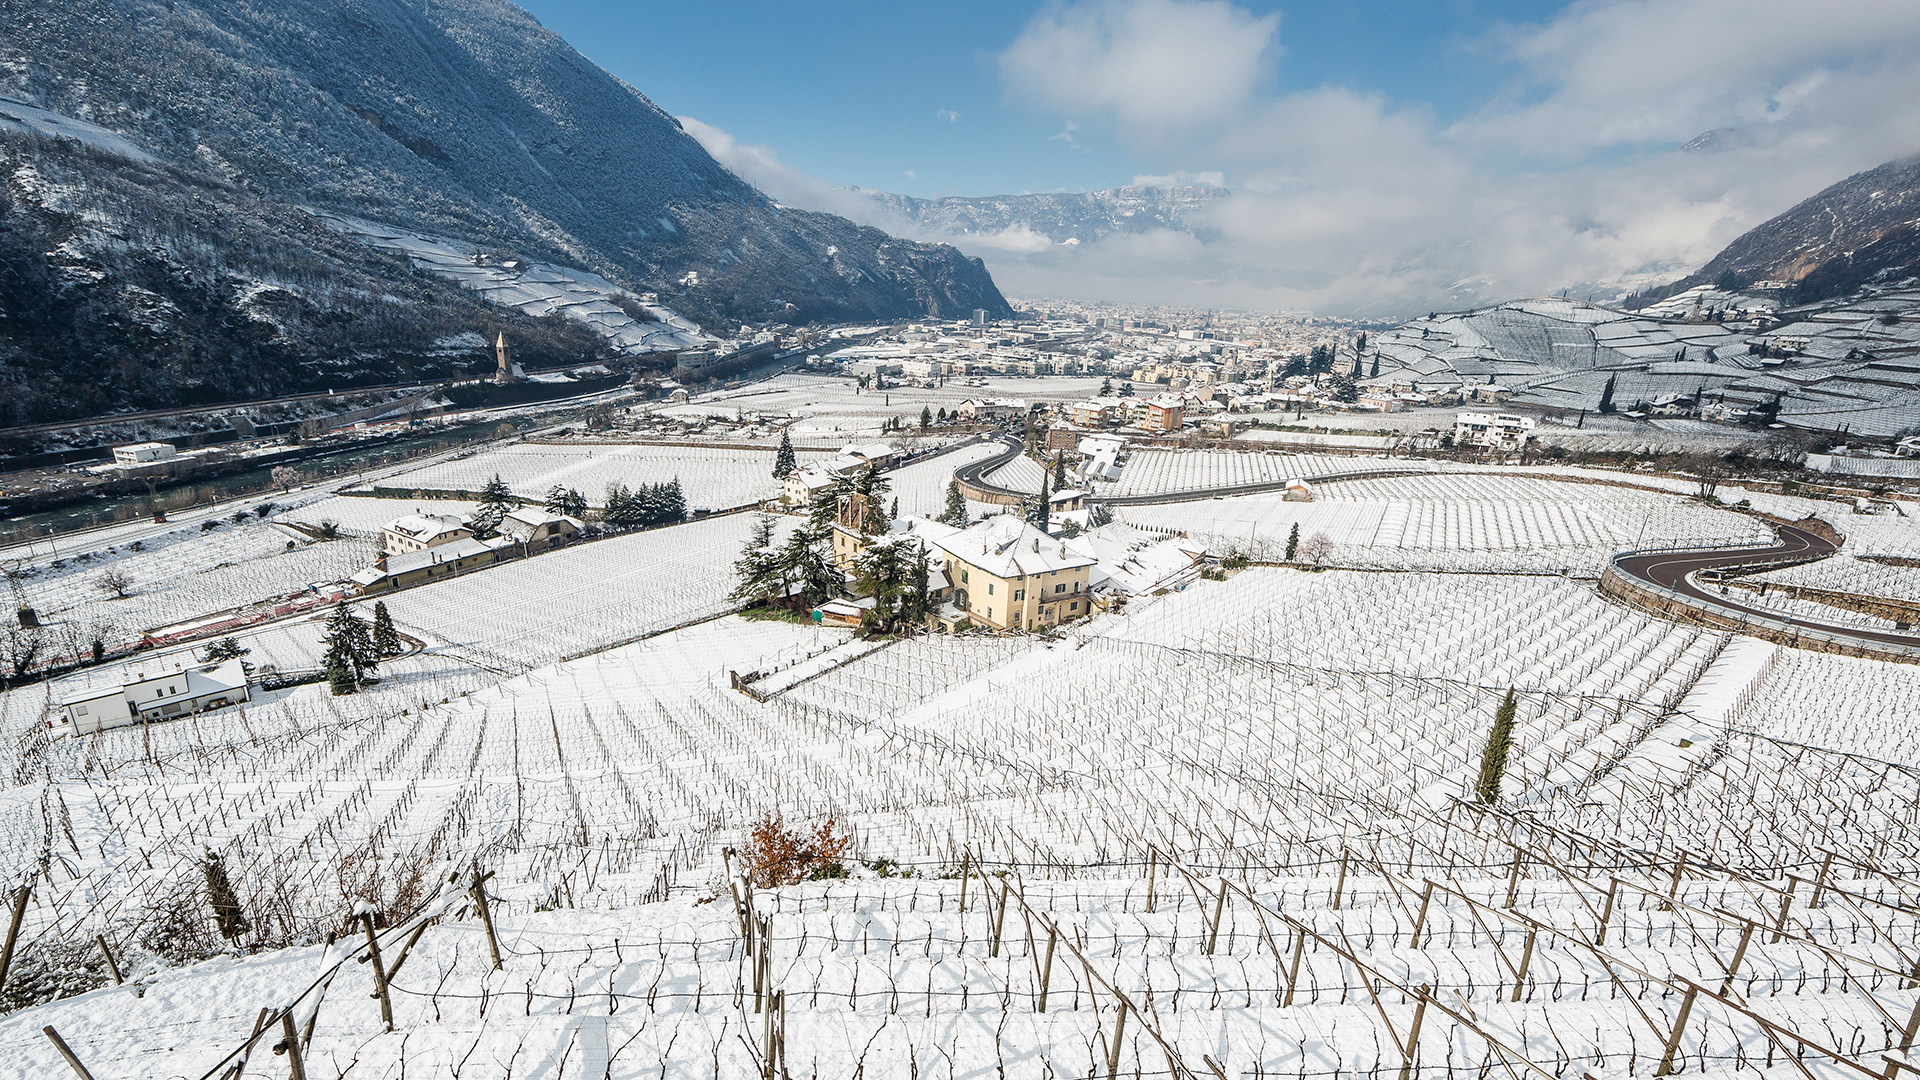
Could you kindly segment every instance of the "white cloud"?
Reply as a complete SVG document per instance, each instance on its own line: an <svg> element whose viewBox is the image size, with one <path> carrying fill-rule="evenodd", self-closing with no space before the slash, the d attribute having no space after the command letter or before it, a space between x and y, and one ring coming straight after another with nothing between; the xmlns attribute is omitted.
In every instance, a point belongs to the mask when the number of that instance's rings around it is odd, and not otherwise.
<svg viewBox="0 0 1920 1080"><path fill-rule="evenodd" d="M1142 174L1134 176L1130 182L1130 186L1143 187L1167 187L1188 186L1225 187L1225 174L1218 170L1211 170L1192 173L1185 170L1177 170L1168 174Z"/></svg>
<svg viewBox="0 0 1920 1080"><path fill-rule="evenodd" d="M951 109L941 109L937 111L936 116L946 120L951 124L957 123L960 118L961 114L959 110Z"/></svg>
<svg viewBox="0 0 1920 1080"><path fill-rule="evenodd" d="M1155 0L1093 0L1037 17L1001 57L1006 86L1060 115L1106 117L1121 139L1163 164L1134 181L1161 185L1217 175L1234 194L1213 202L1186 242L1137 236L989 262L1004 287L1024 292L1388 313L1585 286L1597 291L1670 280L1700 265L1738 234L1847 175L1920 147L1920 4L1874 1L1818 6L1769 0L1628 0L1578 3L1544 24L1498 27L1482 44L1521 74L1468 118L1441 128L1421 105L1402 106L1365 91L1327 87L1263 99L1255 92L1261 67L1276 50L1271 26L1236 8ZM1159 53L1178 57L1238 26L1241 48L1220 60L1220 77L1184 94L1180 76L1159 76L1144 42L1175 10L1195 15L1196 30L1174 36ZM1166 127L1178 122L1208 131L1207 144L1167 150ZM1715 128L1712 153L1673 148Z"/></svg>
<svg viewBox="0 0 1920 1080"><path fill-rule="evenodd" d="M1124 137L1141 144L1164 145L1197 124L1213 123L1235 114L1253 94L1279 25L1278 15L1257 17L1223 0L1103 0L1055 9L1035 18L999 57L1002 77L1010 89L1057 113L1112 119Z"/></svg>

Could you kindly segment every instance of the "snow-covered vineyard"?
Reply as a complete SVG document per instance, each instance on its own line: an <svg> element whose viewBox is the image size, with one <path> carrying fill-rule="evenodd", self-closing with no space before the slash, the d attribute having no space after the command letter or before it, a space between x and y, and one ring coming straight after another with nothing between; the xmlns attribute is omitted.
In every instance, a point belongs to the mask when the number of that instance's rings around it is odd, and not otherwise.
<svg viewBox="0 0 1920 1080"><path fill-rule="evenodd" d="M730 615L731 565L753 521L737 514L576 545L386 596L407 648L364 693L335 698L320 684L265 692L246 705L78 738L62 733L45 683L0 698L0 865L28 891L14 966L0 1015L0 1078L61 1075L52 1027L94 1077L290 1076L289 1030L304 1077L1287 1077L1596 1077L1783 1070L1810 1077L1882 1076L1919 1027L1920 746L1912 736L1913 668L1791 649L1624 609L1585 580L1608 554L1642 543L1754 542L1762 523L1667 491L1482 471L1329 482L1306 504L1264 495L1121 508L1123 518L1272 558L1293 527L1331 539L1322 570L1256 566L1115 606L1050 637L962 635L852 644L850 631ZM291 520L366 536L387 500L325 495L271 518L148 543L151 580L187 584L258 562L288 566L358 540L284 546ZM849 877L755 890L728 853L764 813L846 831ZM1154 494L1340 471L1356 458L1137 452L1122 474ZM1769 582L1911 594L1904 564L1849 557L1765 574ZM239 633L252 661L286 672L319 665L321 623L306 617ZM449 464L536 487L591 458L530 445ZM901 513L937 513L954 467L995 452L975 445L894 472ZM1475 798L1489 730L1511 690L1514 730L1497 804ZM215 850L246 928L224 941L209 913L205 853ZM1881 558L1912 549L1909 523L1871 517L1857 528ZM49 609L109 604L48 570L39 580ZM192 603L257 599L238 581Z"/></svg>

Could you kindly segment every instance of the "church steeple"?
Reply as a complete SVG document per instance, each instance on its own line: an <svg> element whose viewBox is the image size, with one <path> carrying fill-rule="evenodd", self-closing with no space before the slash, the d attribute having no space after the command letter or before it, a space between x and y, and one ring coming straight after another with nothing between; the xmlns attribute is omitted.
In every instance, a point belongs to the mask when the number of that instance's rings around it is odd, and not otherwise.
<svg viewBox="0 0 1920 1080"><path fill-rule="evenodd" d="M497 369L493 380L497 383L507 383L513 381L514 377L510 356L510 348L504 336L504 330L498 333L495 345Z"/></svg>

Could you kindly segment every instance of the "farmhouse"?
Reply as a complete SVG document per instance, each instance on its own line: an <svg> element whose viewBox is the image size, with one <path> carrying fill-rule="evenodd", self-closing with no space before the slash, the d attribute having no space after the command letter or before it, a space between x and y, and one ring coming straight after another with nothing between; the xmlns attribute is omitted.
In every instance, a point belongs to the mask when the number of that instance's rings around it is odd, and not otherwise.
<svg viewBox="0 0 1920 1080"><path fill-rule="evenodd" d="M249 681L244 663L237 658L218 664L154 672L137 672L115 685L95 686L68 694L61 699L62 709L75 734L91 734L105 729L172 718L250 700Z"/></svg>
<svg viewBox="0 0 1920 1080"><path fill-rule="evenodd" d="M528 505L504 514L499 524L499 532L519 542L530 551L536 551L563 544L583 531L585 524L577 519Z"/></svg>
<svg viewBox="0 0 1920 1080"><path fill-rule="evenodd" d="M384 557L373 566L354 574L348 579L363 594L387 592L428 581L449 577L497 562L503 550L517 543L512 537L503 535L484 541L469 536L449 543Z"/></svg>
<svg viewBox="0 0 1920 1080"><path fill-rule="evenodd" d="M394 520L382 528L382 550L393 555L422 550L473 538L472 530L455 517L412 514Z"/></svg>

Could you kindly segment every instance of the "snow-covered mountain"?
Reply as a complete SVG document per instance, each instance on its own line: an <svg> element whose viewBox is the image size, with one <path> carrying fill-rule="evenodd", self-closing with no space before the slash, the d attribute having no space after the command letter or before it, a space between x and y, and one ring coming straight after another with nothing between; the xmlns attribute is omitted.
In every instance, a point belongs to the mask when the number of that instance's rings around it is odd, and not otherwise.
<svg viewBox="0 0 1920 1080"><path fill-rule="evenodd" d="M1672 286L1674 292L1706 283L1741 288L1755 281L1769 280L1794 283L1794 300L1812 302L1848 293L1867 281L1888 281L1920 274L1920 153L1847 177L1737 238L1701 269Z"/></svg>
<svg viewBox="0 0 1920 1080"><path fill-rule="evenodd" d="M672 118L505 0L130 0L71 5L0 1L0 187L0 234L27 269L0 280L0 311L38 311L31 343L13 320L0 324L0 380L32 384L34 357L96 358L94 368L55 373L77 393L106 378L88 407L183 397L220 397L342 380L406 377L400 354L424 355L449 322L471 324L471 313L400 261L302 218L316 209L522 259L580 269L622 287L658 293L661 304L710 328L746 320L804 321L1010 312L982 263L944 246L902 240L831 215L779 207L713 160ZM77 287L100 312L137 311L155 341L116 346L111 333L60 331ZM399 290L446 317L372 316L371 298ZM244 303L263 288L310 315L294 321L256 318ZM343 327L383 322L384 332L314 344L329 310ZM346 356L332 372L318 370L320 352ZM62 390L41 405L65 415Z"/></svg>

